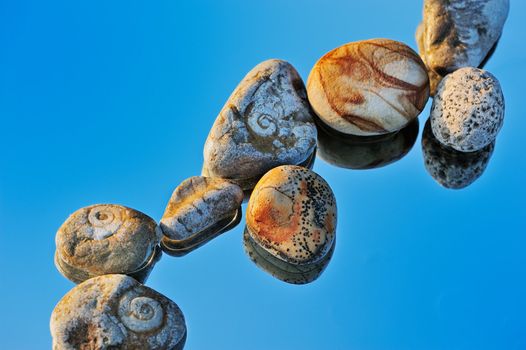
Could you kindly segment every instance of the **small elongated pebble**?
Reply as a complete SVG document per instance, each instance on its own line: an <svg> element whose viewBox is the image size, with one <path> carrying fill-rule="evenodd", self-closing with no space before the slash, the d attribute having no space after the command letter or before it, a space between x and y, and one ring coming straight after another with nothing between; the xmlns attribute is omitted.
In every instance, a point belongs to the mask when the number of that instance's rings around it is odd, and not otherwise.
<svg viewBox="0 0 526 350"><path fill-rule="evenodd" d="M361 136L345 135L336 133L320 124L318 131L318 142L317 155L328 163L338 167L352 169L370 169L382 167L395 162L404 157L412 148L417 138L419 130L419 123L417 118L405 127L396 132L384 135L376 136Z"/></svg>
<svg viewBox="0 0 526 350"><path fill-rule="evenodd" d="M74 282L79 283L89 278L100 275L114 273L129 274L140 280L144 281L158 259L160 253L157 248L161 236L155 221L146 215L136 210L119 205L109 204L98 204L79 209L71 215L62 225L57 232L56 239L55 263L59 271L67 278Z"/></svg>
<svg viewBox="0 0 526 350"><path fill-rule="evenodd" d="M287 164L300 164L306 166L313 162L316 143L316 131L303 82L294 67L285 61L273 59L259 64L250 71L235 89L218 116L205 143L203 172L204 176L219 177L235 181L245 190L250 190L264 173L277 166Z"/></svg>
<svg viewBox="0 0 526 350"><path fill-rule="evenodd" d="M101 349L137 349L178 350L183 349L187 334L184 316L177 304L156 291L141 284L131 277L117 274L112 274L92 278L78 285L66 294L55 307L51 316L50 326L54 350Z"/></svg>
<svg viewBox="0 0 526 350"><path fill-rule="evenodd" d="M332 257L334 251L335 243L333 242L329 251L319 260L313 263L299 265L284 261L271 254L252 239L246 228L243 237L244 248L246 253L254 264L264 271L270 274L274 277L285 282L293 284L305 284L310 283L319 278L329 263Z"/></svg>
<svg viewBox="0 0 526 350"><path fill-rule="evenodd" d="M286 262L299 265L309 264L317 262L325 256L331 248L335 240L336 220L336 202L333 192L325 180L317 174L308 169L297 166L280 166L266 173L257 184L249 201L246 214L247 232L255 242L272 255Z"/></svg>
<svg viewBox="0 0 526 350"><path fill-rule="evenodd" d="M460 152L443 145L436 139L431 130L430 120L428 120L424 128L422 136L422 148L425 167L429 174L441 185L447 188L454 189L461 189L470 185L474 182L482 175L486 168L492 155L495 145L495 141L476 152Z"/></svg>
<svg viewBox="0 0 526 350"><path fill-rule="evenodd" d="M244 197L243 190L237 185L227 180L216 178L210 178L199 176L194 176L182 182L173 192L160 223L161 229L164 235L163 244L172 245L178 245L181 250L193 245L200 245L216 235L225 225L221 225L222 222L229 223L237 215Z"/></svg>
<svg viewBox="0 0 526 350"><path fill-rule="evenodd" d="M503 124L504 116L504 97L498 80L489 72L476 68L466 67L447 75L439 85L431 109L431 125L433 133L440 142L461 152L472 152L480 150L494 141Z"/></svg>
<svg viewBox="0 0 526 350"><path fill-rule="evenodd" d="M463 67L478 67L488 55L501 35L509 10L509 0L424 0L423 20L417 30L416 36L419 47L420 54L428 67L439 75L443 76Z"/></svg>
<svg viewBox="0 0 526 350"><path fill-rule="evenodd" d="M425 65L416 52L403 43L386 39L372 39L345 44L327 53L315 64L310 73L307 84L308 98L315 112L323 122L333 129L346 134L367 136L390 133L401 129L418 116L424 107L429 97L429 81Z"/></svg>

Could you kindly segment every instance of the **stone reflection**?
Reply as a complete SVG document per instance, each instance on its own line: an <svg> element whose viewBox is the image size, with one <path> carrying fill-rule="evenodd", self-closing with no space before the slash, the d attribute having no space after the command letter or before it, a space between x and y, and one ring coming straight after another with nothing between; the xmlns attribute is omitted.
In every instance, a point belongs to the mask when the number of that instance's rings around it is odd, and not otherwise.
<svg viewBox="0 0 526 350"><path fill-rule="evenodd" d="M291 284L307 284L316 280L323 272L331 260L334 250L335 242L333 242L327 254L321 259L313 263L308 263L300 265L287 262L274 256L267 251L253 240L245 227L243 238L245 252L254 263L261 269L278 279Z"/></svg>
<svg viewBox="0 0 526 350"><path fill-rule="evenodd" d="M429 119L428 119L423 130L422 141L422 148L425 167L429 174L441 185L447 188L454 189L461 189L471 185L474 181L480 177L486 168L494 149L495 141L477 152L460 152L448 147L442 145L435 137L432 132Z"/></svg>
<svg viewBox="0 0 526 350"><path fill-rule="evenodd" d="M396 132L385 135L377 136L360 136L344 135L323 125L317 119L318 135L318 146L317 153L320 158L333 165L344 168L353 169L371 169L385 166L401 159L410 151L414 144L418 135L419 127L418 119L415 119L404 128Z"/></svg>

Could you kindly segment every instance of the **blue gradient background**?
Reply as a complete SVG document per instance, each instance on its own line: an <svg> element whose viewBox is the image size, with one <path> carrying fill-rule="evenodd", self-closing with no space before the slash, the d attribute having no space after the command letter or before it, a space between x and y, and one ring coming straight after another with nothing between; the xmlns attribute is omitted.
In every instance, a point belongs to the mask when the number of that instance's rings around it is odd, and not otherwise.
<svg viewBox="0 0 526 350"><path fill-rule="evenodd" d="M212 122L235 86L254 65L267 58L281 58L293 63L305 80L311 67L323 53L346 42L377 37L397 39L415 48L414 31L421 18L421 0L325 1L52 1L0 0L0 252L1 349L50 349L49 317L57 301L74 286L56 271L53 261L55 231L67 216L78 208L95 203L118 203L138 209L159 220L173 188L186 178L200 173L203 145ZM381 169L362 171L338 169L318 159L314 169L326 179L335 191L339 207L338 242L332 262L320 279L310 285L292 286L274 279L251 263L242 249L242 225L183 258L163 257L146 284L178 302L187 317L189 349L526 349L525 158L524 86L526 57L524 16L526 1L513 1L500 45L486 67L501 81L506 100L506 119L485 175L462 191L446 190L433 181L424 168L419 138L410 153L399 162ZM430 100L420 119L421 130L429 112Z"/></svg>

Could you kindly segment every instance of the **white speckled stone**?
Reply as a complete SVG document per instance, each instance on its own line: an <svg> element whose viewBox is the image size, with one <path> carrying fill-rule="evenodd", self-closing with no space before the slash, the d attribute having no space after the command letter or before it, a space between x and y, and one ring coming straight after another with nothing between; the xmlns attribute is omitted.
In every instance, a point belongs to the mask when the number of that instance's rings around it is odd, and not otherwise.
<svg viewBox="0 0 526 350"><path fill-rule="evenodd" d="M183 240L200 233L225 218L233 216L239 208L243 200L243 192L241 188L232 182L218 178L208 178L199 176L195 176L183 181L175 190L170 200L160 223L163 234L172 239L177 240Z"/></svg>
<svg viewBox="0 0 526 350"><path fill-rule="evenodd" d="M467 67L458 70L446 76L439 85L431 109L431 125L433 133L440 142L459 151L466 152L473 152L483 148L494 141L503 124L504 116L504 97L498 80L489 72L476 68Z"/></svg>
<svg viewBox="0 0 526 350"><path fill-rule="evenodd" d="M308 160L315 150L316 142L316 129L306 95L304 84L294 67L285 61L273 59L260 63L249 72L236 88L221 111L214 124L205 143L203 172L204 176L225 178L237 182L244 190L253 188L258 179L267 171L277 166L287 164L300 164Z"/></svg>
<svg viewBox="0 0 526 350"><path fill-rule="evenodd" d="M51 316L50 326L54 350L101 349L139 349L178 350L183 348L186 338L186 328L184 316L178 306L172 301L156 291L141 284L132 278L124 275L114 274L95 277L80 284L67 293L56 306Z"/></svg>
<svg viewBox="0 0 526 350"><path fill-rule="evenodd" d="M461 189L470 185L478 179L484 172L489 162L495 146L495 142L491 143L482 149L476 152L460 152L442 145L434 136L431 130L430 122L428 121L424 128L422 136L422 148L425 167L429 174L441 185L447 188L454 189Z"/></svg>
<svg viewBox="0 0 526 350"><path fill-rule="evenodd" d="M424 0L423 20L416 33L420 54L429 69L443 76L462 67L478 67L483 61L497 41L500 36L509 11L509 0Z"/></svg>

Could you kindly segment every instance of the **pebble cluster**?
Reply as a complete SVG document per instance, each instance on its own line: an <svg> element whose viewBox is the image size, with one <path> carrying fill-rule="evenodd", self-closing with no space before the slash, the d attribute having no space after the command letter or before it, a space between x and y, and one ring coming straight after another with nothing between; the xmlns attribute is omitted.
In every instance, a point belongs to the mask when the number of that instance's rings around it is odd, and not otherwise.
<svg viewBox="0 0 526 350"><path fill-rule="evenodd" d="M174 191L159 223L137 210L114 204L93 205L77 210L62 225L56 234L55 264L60 273L78 285L63 297L53 311L50 325L54 349L182 349L187 337L185 318L176 303L143 284L163 253L175 256L185 255L239 224L242 202L248 198L243 242L246 253L256 265L282 281L295 284L309 283L318 278L328 265L335 250L337 214L336 199L329 185L321 176L310 170L318 150L320 157L337 166L355 169L368 169L383 166L402 158L413 146L418 134L418 117L432 92L434 98L430 117L424 128L422 146L426 169L442 185L449 188L464 188L481 175L490 159L504 116L504 99L498 80L488 72L478 68L488 57L501 34L509 6L509 0L424 0L424 20L416 31L420 56L405 44L387 39L371 39L346 44L327 53L313 65L306 88L300 76L291 64L275 59L261 62L243 78L223 107L211 129L205 144L202 174L183 181Z"/></svg>

